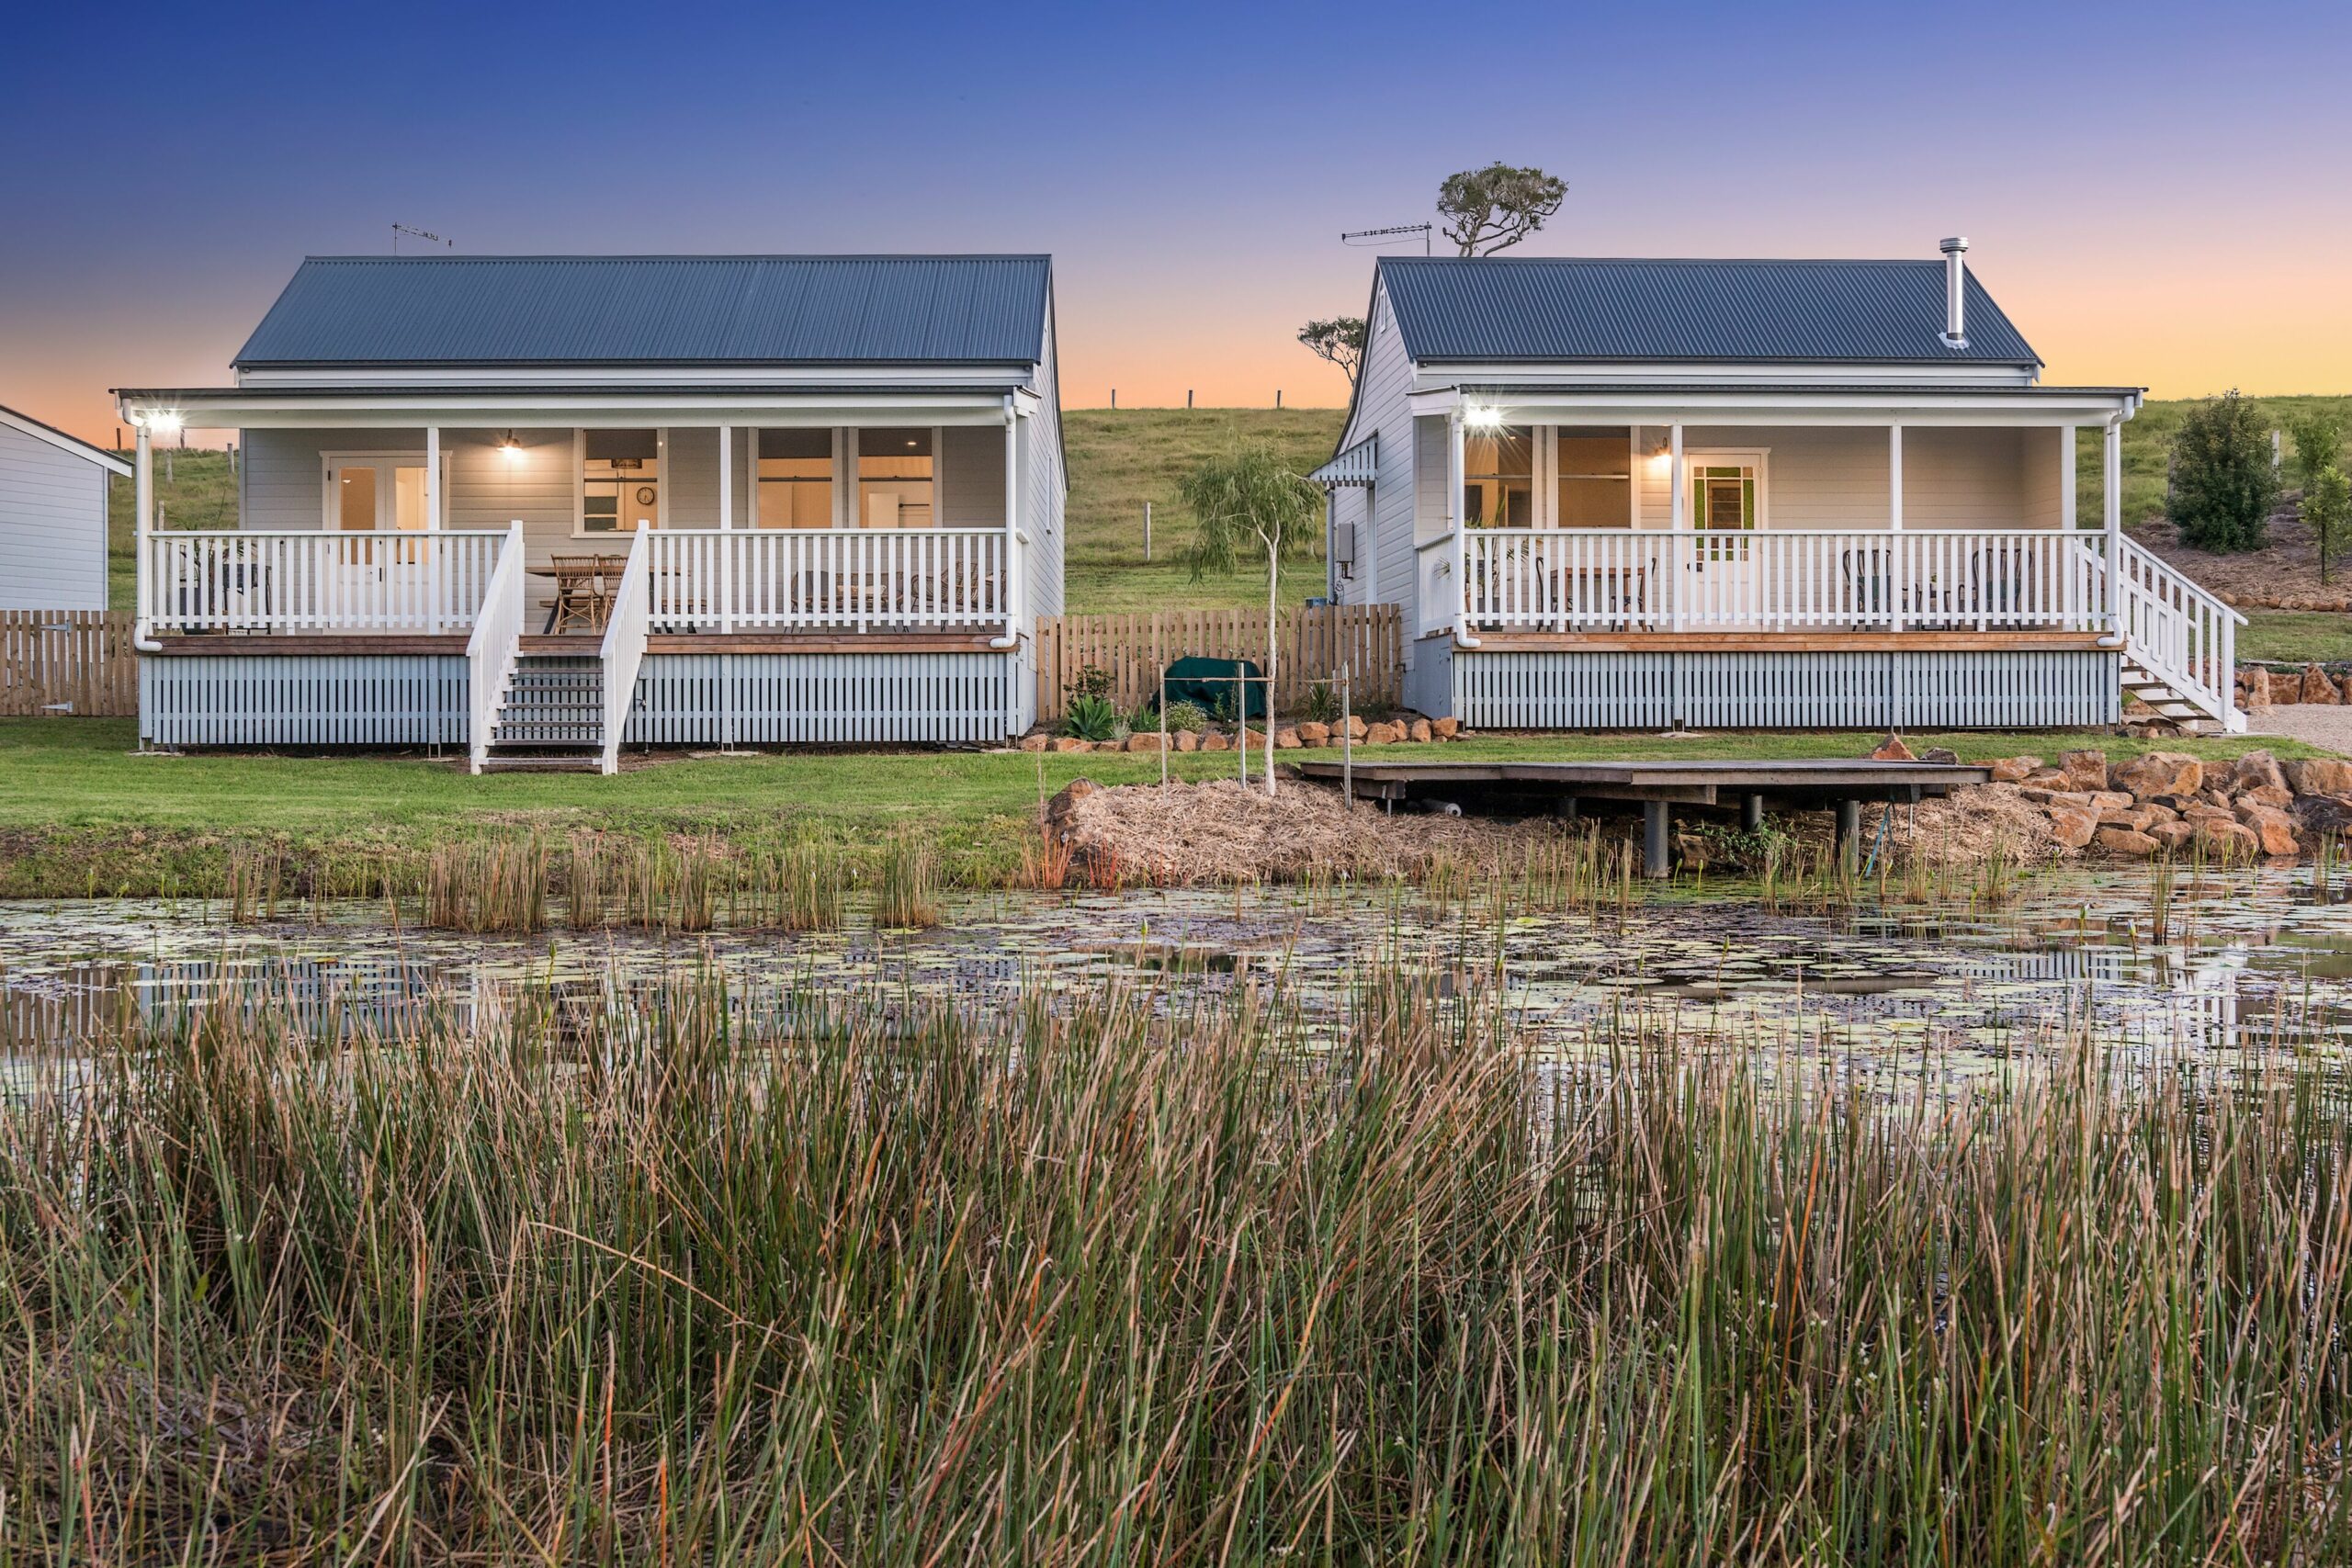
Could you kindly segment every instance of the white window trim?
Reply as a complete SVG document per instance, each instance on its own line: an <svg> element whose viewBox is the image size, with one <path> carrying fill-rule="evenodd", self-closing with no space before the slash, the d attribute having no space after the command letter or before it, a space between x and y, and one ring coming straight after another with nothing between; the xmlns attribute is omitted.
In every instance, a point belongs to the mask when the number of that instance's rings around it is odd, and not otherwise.
<svg viewBox="0 0 2352 1568"><path fill-rule="evenodd" d="M1690 508L1690 528L1697 530L1695 469L1706 466L1753 466L1757 471L1757 517L1751 533L1763 531L1770 526L1770 447L1716 448L1684 448L1684 494L1691 499Z"/></svg>
<svg viewBox="0 0 2352 1568"><path fill-rule="evenodd" d="M574 427L572 473L574 495L571 536L575 540L600 540L625 539L637 529L620 527L609 532L585 530L585 427ZM667 427L656 427L657 446L657 495L655 529L667 529L670 494L669 468L667 460Z"/></svg>
<svg viewBox="0 0 2352 1568"><path fill-rule="evenodd" d="M1534 527L1557 529L1568 526L1560 520L1558 504L1559 469L1557 439L1562 424L1552 423L1537 426L1532 467L1537 477L1532 513ZM1628 527L1639 527L1640 426L1629 427L1629 470L1625 476L1578 476L1594 478L1624 479L1630 491ZM1571 425L1567 427L1588 431L1591 426Z"/></svg>
<svg viewBox="0 0 2352 1568"><path fill-rule="evenodd" d="M424 467L426 454L422 447L414 449L340 449L320 452L320 531L339 532L331 522L334 513L332 473L336 464L351 463L373 466ZM451 448L445 444L440 454L441 479L438 497L444 516L450 511ZM381 525L382 507L379 496L377 532L398 532ZM243 473L250 463L240 461L241 518ZM435 520L428 516L425 531L435 531Z"/></svg>

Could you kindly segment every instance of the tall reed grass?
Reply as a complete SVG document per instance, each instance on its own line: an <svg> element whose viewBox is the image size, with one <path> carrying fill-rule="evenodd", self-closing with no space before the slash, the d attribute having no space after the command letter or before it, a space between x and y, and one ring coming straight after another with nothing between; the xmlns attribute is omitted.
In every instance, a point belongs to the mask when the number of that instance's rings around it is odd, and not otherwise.
<svg viewBox="0 0 2352 1568"><path fill-rule="evenodd" d="M17 1562L180 1562L1973 1563L2336 1562L2352 1556L2342 1441L2352 1415L2345 1082L2303 1066L2221 1084L2182 1062L2128 1086L2089 1048L1999 1094L1950 1101L1620 1033L1587 1041L1607 1065L1577 1070L1513 1034L1498 1001L1440 1004L1425 974L1384 967L1360 976L1343 1018L1302 1020L1264 987L1172 1009L1150 992L1042 997L990 1017L843 1018L813 997L787 1033L768 1034L713 983L686 984L618 1015L520 1005L492 1028L320 1043L254 1007L157 1027L0 1100L0 1317L6 1334L0 1541Z"/></svg>

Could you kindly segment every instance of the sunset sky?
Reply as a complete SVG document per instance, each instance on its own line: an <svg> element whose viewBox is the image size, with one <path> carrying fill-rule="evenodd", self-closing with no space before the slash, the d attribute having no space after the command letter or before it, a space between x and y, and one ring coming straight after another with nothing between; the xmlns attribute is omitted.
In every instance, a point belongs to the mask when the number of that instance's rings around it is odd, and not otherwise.
<svg viewBox="0 0 2352 1568"><path fill-rule="evenodd" d="M2323 4L1578 6L610 6L25 7L0 65L0 401L101 442L114 437L109 387L225 382L228 360L304 254L384 254L396 221L441 233L465 254L1045 250L1055 255L1065 403L1223 404L1340 402L1345 384L1293 341L1305 318L1362 310L1375 252L1341 246L1340 231L1424 220L1443 175L1498 159L1539 164L1571 180L1568 205L1527 254L1934 256L1939 236L1966 232L1973 267L2049 362L2049 380L2149 385L2158 396L2352 389L2352 5Z"/></svg>

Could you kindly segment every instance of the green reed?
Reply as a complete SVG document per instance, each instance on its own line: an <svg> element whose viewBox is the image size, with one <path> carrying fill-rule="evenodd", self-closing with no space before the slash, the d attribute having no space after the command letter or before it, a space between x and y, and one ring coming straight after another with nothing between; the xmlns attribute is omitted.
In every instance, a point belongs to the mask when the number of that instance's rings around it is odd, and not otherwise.
<svg viewBox="0 0 2352 1568"><path fill-rule="evenodd" d="M2227 1084L2168 1066L2128 1088L2086 1042L2046 1042L2034 1069L1976 1099L1937 1100L1920 1080L1808 1078L1804 1059L1688 1051L1661 1027L1597 1023L1568 1055L1514 1034L1502 997L1472 973L1442 998L1426 973L1390 964L1360 973L1340 1017L1297 1015L1261 987L1168 1009L1154 991L1036 995L987 1014L882 1016L814 996L758 1007L707 978L584 1015L527 994L478 1029L439 1013L398 1036L316 1039L255 1003L159 1022L0 1100L0 1312L8 1325L0 1555L36 1562L1229 1562L2309 1563L2352 1556L2346 1263L2352 1257L2352 1106L2340 1076L2286 1064Z"/></svg>
<svg viewBox="0 0 2352 1568"><path fill-rule="evenodd" d="M924 929L939 922L939 868L935 849L927 841L909 832L893 834L882 844L873 919L876 927L889 929Z"/></svg>
<svg viewBox="0 0 2352 1568"><path fill-rule="evenodd" d="M424 924L470 933L535 932L546 928L548 858L544 843L536 834L461 840L436 846L428 856L424 877Z"/></svg>

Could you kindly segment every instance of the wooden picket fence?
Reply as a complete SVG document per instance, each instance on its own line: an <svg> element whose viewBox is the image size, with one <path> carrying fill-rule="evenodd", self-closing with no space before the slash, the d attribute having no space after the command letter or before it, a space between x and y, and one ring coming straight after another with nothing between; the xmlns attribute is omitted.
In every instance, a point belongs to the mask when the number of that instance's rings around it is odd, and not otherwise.
<svg viewBox="0 0 2352 1568"><path fill-rule="evenodd" d="M1148 615L1093 615L1040 618L1037 629L1037 717L1046 722L1061 717L1080 672L1092 666L1111 674L1113 700L1125 709L1157 694L1160 671L1179 658L1193 656L1250 660L1262 668L1268 652L1265 611L1166 611ZM1333 680L1343 665L1349 668L1352 701L1361 707L1401 699L1402 629L1396 604L1298 607L1282 615L1276 699L1278 710L1299 704L1313 682Z"/></svg>
<svg viewBox="0 0 2352 1568"><path fill-rule="evenodd" d="M0 610L0 716L130 716L138 712L138 658L132 646L133 618L129 613Z"/></svg>

